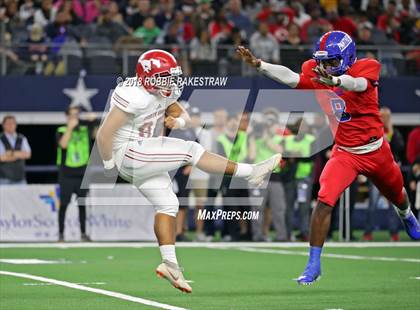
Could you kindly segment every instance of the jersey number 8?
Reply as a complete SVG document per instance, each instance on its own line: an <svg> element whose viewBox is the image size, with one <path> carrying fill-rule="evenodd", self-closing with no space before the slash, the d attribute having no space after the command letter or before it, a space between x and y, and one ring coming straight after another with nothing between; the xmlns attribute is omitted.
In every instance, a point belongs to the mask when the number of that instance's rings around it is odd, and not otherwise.
<svg viewBox="0 0 420 310"><path fill-rule="evenodd" d="M343 99L339 98L332 98L330 101L332 109L333 112L338 122L346 122L351 120L351 115L350 113L345 111L346 107L345 101Z"/></svg>

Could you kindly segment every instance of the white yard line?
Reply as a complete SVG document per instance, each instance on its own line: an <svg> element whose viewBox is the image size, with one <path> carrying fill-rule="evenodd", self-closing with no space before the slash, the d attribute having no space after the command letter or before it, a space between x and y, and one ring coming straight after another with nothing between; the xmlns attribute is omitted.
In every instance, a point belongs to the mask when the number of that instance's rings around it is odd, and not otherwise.
<svg viewBox="0 0 420 310"><path fill-rule="evenodd" d="M36 282L32 282L34 283L23 283L24 286L48 286L57 285L52 283L48 283L40 282L42 283ZM84 285L104 285L107 283L105 282L84 282L82 283L75 283L73 284Z"/></svg>
<svg viewBox="0 0 420 310"><path fill-rule="evenodd" d="M64 249L69 248L140 248L157 247L157 243L153 242L90 242L88 243L72 242L61 243L52 242L48 243L0 243L0 248L60 248ZM308 243L300 242L246 242L178 242L175 246L186 248L198 248L202 247L211 248L242 248L246 247L257 248L285 248L308 247ZM380 247L407 248L416 247L420 249L420 243L416 242L352 242L348 243L342 242L327 242L324 247L337 248L375 248Z"/></svg>
<svg viewBox="0 0 420 310"><path fill-rule="evenodd" d="M89 287L82 285L65 281L58 280L29 274L4 271L0 270L0 275L12 276L22 278L34 280L66 287L83 291L86 291L107 296L142 304L158 308L172 310L187 310L184 308L178 307L149 300L120 293L101 289Z"/></svg>
<svg viewBox="0 0 420 310"><path fill-rule="evenodd" d="M420 259L412 258L408 258L386 257L368 256L352 255L339 254L327 253L323 253L321 257L336 258L340 259L361 260L384 261L397 262L420 263ZM308 252L298 251L290 251L286 250L268 249L247 248L237 248L237 250L248 252L252 252L272 254L289 255L308 256Z"/></svg>

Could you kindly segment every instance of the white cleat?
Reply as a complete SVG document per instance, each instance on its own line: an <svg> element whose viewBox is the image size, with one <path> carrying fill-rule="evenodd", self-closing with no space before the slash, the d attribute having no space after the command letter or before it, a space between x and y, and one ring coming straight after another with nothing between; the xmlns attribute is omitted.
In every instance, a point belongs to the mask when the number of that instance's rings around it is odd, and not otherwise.
<svg viewBox="0 0 420 310"><path fill-rule="evenodd" d="M182 270L178 265L172 262L165 260L156 268L156 273L158 277L163 278L167 280L176 288L186 293L191 293L192 289L189 285L185 279L183 275Z"/></svg>
<svg viewBox="0 0 420 310"><path fill-rule="evenodd" d="M266 160L253 165L252 166L252 172L250 176L246 178L249 182L249 183L258 187L261 186L264 181L265 177L273 171L279 164L281 160L282 156L281 154L277 154Z"/></svg>

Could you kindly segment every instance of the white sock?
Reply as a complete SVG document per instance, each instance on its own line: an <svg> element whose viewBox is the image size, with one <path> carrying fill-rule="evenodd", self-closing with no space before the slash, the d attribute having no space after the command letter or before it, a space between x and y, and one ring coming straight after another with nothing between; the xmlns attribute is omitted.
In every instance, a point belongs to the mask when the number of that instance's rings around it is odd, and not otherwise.
<svg viewBox="0 0 420 310"><path fill-rule="evenodd" d="M252 165L244 163L238 163L235 171L234 176L239 177L247 177L251 175L252 171Z"/></svg>
<svg viewBox="0 0 420 310"><path fill-rule="evenodd" d="M178 264L175 251L175 245L162 245L159 247L161 254L162 260L167 260L176 264Z"/></svg>

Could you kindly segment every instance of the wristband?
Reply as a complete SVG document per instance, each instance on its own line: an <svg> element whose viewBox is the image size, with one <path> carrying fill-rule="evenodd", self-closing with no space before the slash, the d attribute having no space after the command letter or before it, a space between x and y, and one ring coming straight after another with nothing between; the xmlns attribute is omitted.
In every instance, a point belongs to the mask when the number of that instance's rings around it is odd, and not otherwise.
<svg viewBox="0 0 420 310"><path fill-rule="evenodd" d="M109 170L113 168L114 168L115 164L115 162L114 158L110 158L112 159L106 161L104 160L103 159L103 164L105 169Z"/></svg>
<svg viewBox="0 0 420 310"><path fill-rule="evenodd" d="M177 120L176 121L179 127L180 128L184 128L186 124L186 122L183 118L179 117L175 119Z"/></svg>

